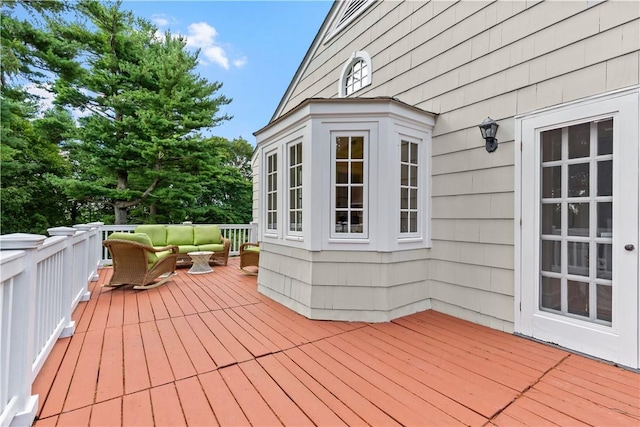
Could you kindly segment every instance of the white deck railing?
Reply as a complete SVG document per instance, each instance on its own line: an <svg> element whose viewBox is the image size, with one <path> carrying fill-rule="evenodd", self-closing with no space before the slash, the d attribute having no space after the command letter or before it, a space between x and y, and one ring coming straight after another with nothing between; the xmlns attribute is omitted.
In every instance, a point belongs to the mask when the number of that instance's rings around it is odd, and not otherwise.
<svg viewBox="0 0 640 427"><path fill-rule="evenodd" d="M0 426L30 426L34 420L38 405L38 396L31 396L32 384L58 338L73 335L75 328L72 313L78 303L89 299L88 282L98 278L97 269L109 262L108 255L101 242L115 231L133 232L135 225L116 226L92 223L66 227L48 229L50 237L19 233L0 236ZM248 241L255 241L255 225L220 225L222 235L231 241L230 255L237 255L241 244Z"/></svg>

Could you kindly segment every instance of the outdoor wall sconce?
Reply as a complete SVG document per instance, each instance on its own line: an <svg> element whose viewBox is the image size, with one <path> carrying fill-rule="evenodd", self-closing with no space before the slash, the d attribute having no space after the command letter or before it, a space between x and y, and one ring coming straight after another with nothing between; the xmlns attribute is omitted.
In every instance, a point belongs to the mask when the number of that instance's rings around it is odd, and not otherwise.
<svg viewBox="0 0 640 427"><path fill-rule="evenodd" d="M482 136L486 143L485 147L488 153L494 152L498 146L498 141L496 138L497 130L499 126L494 120L489 117L487 117L479 126Z"/></svg>

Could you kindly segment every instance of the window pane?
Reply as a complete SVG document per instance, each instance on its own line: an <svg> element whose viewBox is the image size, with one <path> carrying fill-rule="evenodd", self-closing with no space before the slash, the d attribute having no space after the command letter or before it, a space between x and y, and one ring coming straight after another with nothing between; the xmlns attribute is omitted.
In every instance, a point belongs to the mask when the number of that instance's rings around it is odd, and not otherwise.
<svg viewBox="0 0 640 427"><path fill-rule="evenodd" d="M612 322L612 287L607 285L600 285L600 283L597 287L597 319Z"/></svg>
<svg viewBox="0 0 640 427"><path fill-rule="evenodd" d="M415 189L410 189L410 198L409 196L410 202L410 209L415 210L417 209L417 190Z"/></svg>
<svg viewBox="0 0 640 427"><path fill-rule="evenodd" d="M417 215L416 213L412 213L410 217L410 232L417 232Z"/></svg>
<svg viewBox="0 0 640 427"><path fill-rule="evenodd" d="M364 167L364 163L362 162L352 162L351 165L351 183L354 184L362 184L364 181L364 173L363 169Z"/></svg>
<svg viewBox="0 0 640 427"><path fill-rule="evenodd" d="M603 279L612 280L612 263L613 259L612 250L612 244L597 244L597 250L598 254L597 263L597 277Z"/></svg>
<svg viewBox="0 0 640 427"><path fill-rule="evenodd" d="M408 209L409 205L409 189L407 188L401 188L401 209Z"/></svg>
<svg viewBox="0 0 640 427"><path fill-rule="evenodd" d="M410 145L411 150L411 154L410 161L412 164L418 164L418 144L412 143Z"/></svg>
<svg viewBox="0 0 640 427"><path fill-rule="evenodd" d="M401 212L400 215L400 233L404 233L408 232L408 212Z"/></svg>
<svg viewBox="0 0 640 427"><path fill-rule="evenodd" d="M290 180L289 185L291 187L293 187L297 186L296 179L296 169L294 168L290 168L289 173L290 173L289 182Z"/></svg>
<svg viewBox="0 0 640 427"><path fill-rule="evenodd" d="M409 170L409 166L406 164L401 164L401 185L403 186L407 186L409 183L408 178Z"/></svg>
<svg viewBox="0 0 640 427"><path fill-rule="evenodd" d="M598 122L597 126L598 132L598 155L605 155L613 153L613 119L609 119L604 121Z"/></svg>
<svg viewBox="0 0 640 427"><path fill-rule="evenodd" d="M348 227L348 213L345 211L336 211L335 218L335 231L339 233L347 233L349 232Z"/></svg>
<svg viewBox="0 0 640 427"><path fill-rule="evenodd" d="M349 179L348 170L349 163L347 162L336 162L336 183L341 184L347 184Z"/></svg>
<svg viewBox="0 0 640 427"><path fill-rule="evenodd" d="M351 232L362 232L363 216L363 212L361 211L351 211L351 222L352 228Z"/></svg>
<svg viewBox="0 0 640 427"><path fill-rule="evenodd" d="M337 137L336 142L336 158L339 159L345 159L349 158L349 137Z"/></svg>
<svg viewBox="0 0 640 427"><path fill-rule="evenodd" d="M362 208L363 206L363 188L361 187L352 187L351 190L351 208Z"/></svg>
<svg viewBox="0 0 640 427"><path fill-rule="evenodd" d="M569 280L567 283L568 312L574 314L589 317L589 283L573 281Z"/></svg>
<svg viewBox="0 0 640 427"><path fill-rule="evenodd" d="M351 159L363 159L363 155L364 139L363 137L352 137L351 146Z"/></svg>
<svg viewBox="0 0 640 427"><path fill-rule="evenodd" d="M292 209L295 209L297 197L296 199L296 191L293 189L289 191L290 193L290 201L289 201L291 210Z"/></svg>
<svg viewBox="0 0 640 427"><path fill-rule="evenodd" d="M560 165L555 167L547 167L543 168L542 185L542 198L561 198L561 169Z"/></svg>
<svg viewBox="0 0 640 427"><path fill-rule="evenodd" d="M541 267L543 271L552 272L561 272L561 241L551 241L543 240L541 247Z"/></svg>
<svg viewBox="0 0 640 427"><path fill-rule="evenodd" d="M603 161L597 162L598 172L598 196L612 196L612 161Z"/></svg>
<svg viewBox="0 0 640 427"><path fill-rule="evenodd" d="M602 202L597 204L597 236L600 237L612 238L612 202Z"/></svg>
<svg viewBox="0 0 640 427"><path fill-rule="evenodd" d="M409 162L409 142L405 141L401 141L401 161L406 163Z"/></svg>
<svg viewBox="0 0 640 427"><path fill-rule="evenodd" d="M542 226L542 234L551 235L561 235L561 204L557 204L542 204L542 216L541 220Z"/></svg>
<svg viewBox="0 0 640 427"><path fill-rule="evenodd" d="M301 186L302 184L302 167L300 166L299 165L296 169L296 180L297 186Z"/></svg>
<svg viewBox="0 0 640 427"><path fill-rule="evenodd" d="M541 293L540 297L541 299L540 304L542 308L550 309L560 311L561 309L561 279L542 276L541 279Z"/></svg>
<svg viewBox="0 0 640 427"><path fill-rule="evenodd" d="M339 208L347 208L348 206L348 187L336 187L336 207Z"/></svg>
<svg viewBox="0 0 640 427"><path fill-rule="evenodd" d="M568 273L574 275L589 276L589 243L583 242L567 242L567 255Z"/></svg>
<svg viewBox="0 0 640 427"><path fill-rule="evenodd" d="M568 203L568 235L573 236L580 236L589 237L589 203Z"/></svg>
<svg viewBox="0 0 640 427"><path fill-rule="evenodd" d="M555 129L548 131L542 132L541 136L542 142L542 156L543 162L547 162L552 161L561 160L562 152L562 129Z"/></svg>
<svg viewBox="0 0 640 427"><path fill-rule="evenodd" d="M410 171L410 185L413 187L417 187L417 178L418 172L417 174L418 168L417 166L411 166Z"/></svg>
<svg viewBox="0 0 640 427"><path fill-rule="evenodd" d="M568 180L568 197L585 197L589 196L589 163L580 163L582 164L569 165L568 168L569 173Z"/></svg>
<svg viewBox="0 0 640 427"><path fill-rule="evenodd" d="M590 123L585 123L583 124L575 125L568 128L568 134L569 141L568 146L570 159L590 156Z"/></svg>

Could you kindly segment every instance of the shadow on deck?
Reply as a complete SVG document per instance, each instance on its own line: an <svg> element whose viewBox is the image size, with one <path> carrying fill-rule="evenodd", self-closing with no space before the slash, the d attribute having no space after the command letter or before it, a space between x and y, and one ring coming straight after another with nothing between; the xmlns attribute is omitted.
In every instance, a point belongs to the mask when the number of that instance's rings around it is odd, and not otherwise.
<svg viewBox="0 0 640 427"><path fill-rule="evenodd" d="M148 290L100 288L112 270L102 269L99 281L92 284L92 299L79 305L73 315L78 328L72 337L59 339L34 384L32 393L40 395L37 426L252 425L330 425L627 425L640 425L640 375L635 373L429 310L382 324L311 321L256 293L256 278L239 272L237 257L211 274L189 275L184 268L166 285Z"/></svg>

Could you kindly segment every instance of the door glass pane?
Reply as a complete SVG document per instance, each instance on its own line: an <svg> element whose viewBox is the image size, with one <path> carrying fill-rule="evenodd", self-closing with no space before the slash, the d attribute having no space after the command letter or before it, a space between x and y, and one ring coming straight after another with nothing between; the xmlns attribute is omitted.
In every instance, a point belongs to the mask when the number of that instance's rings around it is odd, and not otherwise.
<svg viewBox="0 0 640 427"><path fill-rule="evenodd" d="M597 263L597 277L601 279L605 279L610 280L612 279L612 244L597 244L597 250L598 254Z"/></svg>
<svg viewBox="0 0 640 427"><path fill-rule="evenodd" d="M561 309L561 279L543 276L541 279L541 299L540 303L542 308L545 308L560 311Z"/></svg>
<svg viewBox="0 0 640 427"><path fill-rule="evenodd" d="M574 281L569 280L567 284L568 313L589 317L589 283Z"/></svg>
<svg viewBox="0 0 640 427"><path fill-rule="evenodd" d="M597 318L608 322L612 322L612 287L608 285L602 285L598 284L597 287Z"/></svg>
<svg viewBox="0 0 640 427"><path fill-rule="evenodd" d="M561 204L554 203L552 204L542 204L542 216L541 221L542 225L541 228L542 234L551 235L561 235Z"/></svg>
<svg viewBox="0 0 640 427"><path fill-rule="evenodd" d="M561 272L561 241L550 241L546 240L542 242L542 252L541 256L542 262L541 261L543 271L552 272Z"/></svg>
<svg viewBox="0 0 640 427"><path fill-rule="evenodd" d="M597 236L599 237L612 238L612 202L601 202L597 204Z"/></svg>
<svg viewBox="0 0 640 427"><path fill-rule="evenodd" d="M598 155L605 155L613 153L613 119L609 119L604 121L598 122L597 129L598 127L598 133L597 137L598 145Z"/></svg>
<svg viewBox="0 0 640 427"><path fill-rule="evenodd" d="M417 166L413 166L413 164L410 169L410 185L413 187L417 187L417 177L418 173L417 170L418 170Z"/></svg>
<svg viewBox="0 0 640 427"><path fill-rule="evenodd" d="M409 142L405 141L401 141L401 162L408 163L409 161Z"/></svg>
<svg viewBox="0 0 640 427"><path fill-rule="evenodd" d="M568 197L589 197L589 182L590 176L589 171L590 163L581 163L581 164L568 165Z"/></svg>
<svg viewBox="0 0 640 427"><path fill-rule="evenodd" d="M407 186L409 182L408 176L409 172L409 165L407 164L401 164L401 185L403 186Z"/></svg>
<svg viewBox="0 0 640 427"><path fill-rule="evenodd" d="M409 189L407 188L401 188L401 209L408 209L409 205Z"/></svg>
<svg viewBox="0 0 640 427"><path fill-rule="evenodd" d="M570 126L568 132L568 141L569 159L585 157L590 157L590 122L578 125Z"/></svg>
<svg viewBox="0 0 640 427"><path fill-rule="evenodd" d="M567 242L567 255L568 273L574 275L589 276L589 243L579 242Z"/></svg>
<svg viewBox="0 0 640 427"><path fill-rule="evenodd" d="M561 169L560 165L555 167L547 167L543 168L542 185L542 198L561 198Z"/></svg>
<svg viewBox="0 0 640 427"><path fill-rule="evenodd" d="M589 203L568 203L568 235L573 236L582 236L589 237Z"/></svg>
<svg viewBox="0 0 640 427"><path fill-rule="evenodd" d="M562 129L556 129L543 132L541 136L542 142L542 158L543 162L555 161L561 159L562 147Z"/></svg>
<svg viewBox="0 0 640 427"><path fill-rule="evenodd" d="M597 162L598 172L598 196L612 196L612 163L614 163L611 160L607 161L603 161Z"/></svg>

